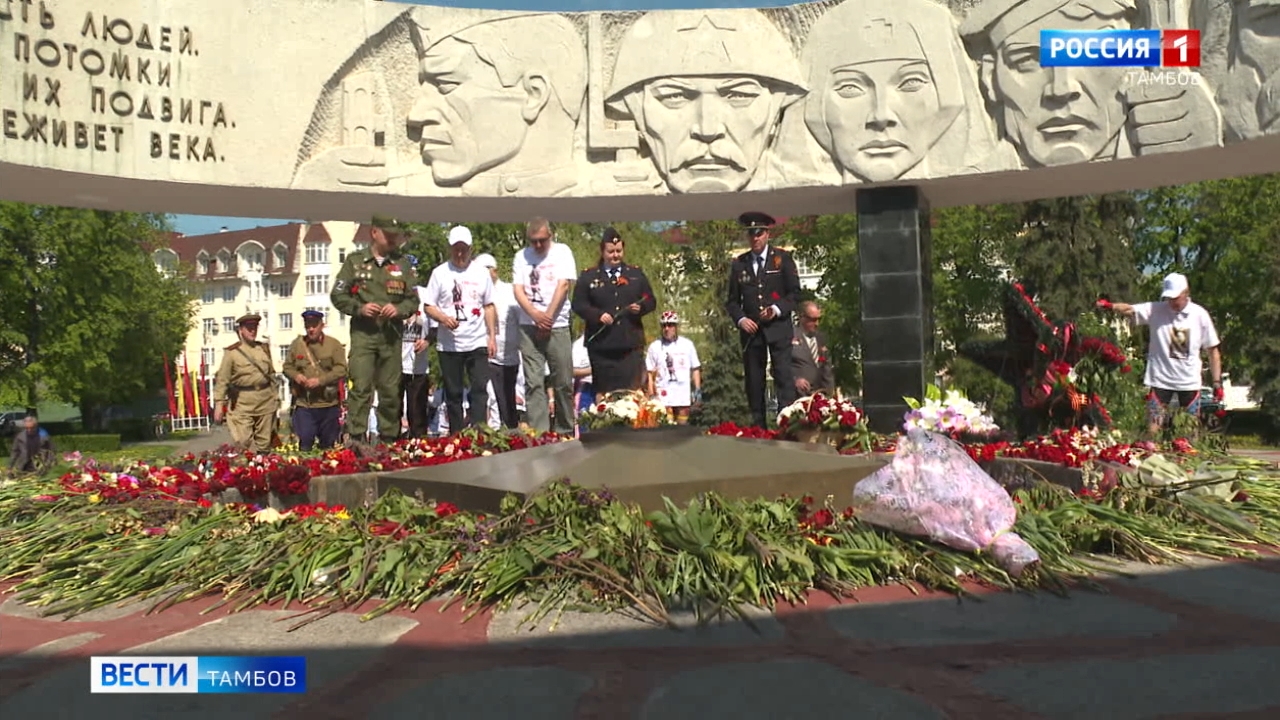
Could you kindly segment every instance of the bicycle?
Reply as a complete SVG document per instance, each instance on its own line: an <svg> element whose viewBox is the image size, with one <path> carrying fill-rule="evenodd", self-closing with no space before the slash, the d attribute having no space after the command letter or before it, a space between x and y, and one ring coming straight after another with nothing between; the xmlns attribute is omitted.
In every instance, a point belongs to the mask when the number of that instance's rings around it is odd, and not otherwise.
<svg viewBox="0 0 1280 720"><path fill-rule="evenodd" d="M160 440L167 438L170 433L172 425L170 415L166 413L162 414L153 415L153 435L155 439Z"/></svg>

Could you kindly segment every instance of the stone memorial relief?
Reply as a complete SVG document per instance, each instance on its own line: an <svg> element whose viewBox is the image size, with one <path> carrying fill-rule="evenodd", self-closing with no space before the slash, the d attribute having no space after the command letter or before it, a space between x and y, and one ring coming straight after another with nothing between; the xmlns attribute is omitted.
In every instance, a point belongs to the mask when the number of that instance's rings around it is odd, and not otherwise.
<svg viewBox="0 0 1280 720"><path fill-rule="evenodd" d="M1227 140L1232 141L1245 140L1280 132L1280 61L1280 0L1191 0L1190 26L1202 30L1202 70L1216 90L1216 101L1222 112Z"/></svg>
<svg viewBox="0 0 1280 720"><path fill-rule="evenodd" d="M105 13L100 0L0 0L0 164L138 179L409 198L568 198L706 195L930 180L1173 153L1273 135L1280 119L1280 0L831 0L776 8L584 13L521 13L340 0L307 0L269 5L233 0L213 6L196 0L119 0ZM1042 29L1188 28L1202 30L1202 69L1040 67L1039 42Z"/></svg>

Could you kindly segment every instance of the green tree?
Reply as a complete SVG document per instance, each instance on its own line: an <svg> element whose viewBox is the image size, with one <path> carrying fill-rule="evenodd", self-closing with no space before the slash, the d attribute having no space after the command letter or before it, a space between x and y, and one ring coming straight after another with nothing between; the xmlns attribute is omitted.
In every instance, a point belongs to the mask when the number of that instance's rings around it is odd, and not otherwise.
<svg viewBox="0 0 1280 720"><path fill-rule="evenodd" d="M697 345L702 366L703 408L690 421L707 426L729 421L744 425L750 422L750 413L745 394L740 340L737 329L724 310L730 267L741 231L736 222L729 221L686 223L681 229L688 243L676 250L674 260L689 285L686 308L680 310L685 319L684 330Z"/></svg>
<svg viewBox="0 0 1280 720"><path fill-rule="evenodd" d="M805 261L812 267L822 268L822 273L815 296L822 306L824 330L831 348L836 385L848 392L857 392L861 386L861 316L860 295L861 289L857 237L857 217L853 214L791 218L782 230L782 237L795 248L796 257Z"/></svg>
<svg viewBox="0 0 1280 720"><path fill-rule="evenodd" d="M1011 245L1009 259L1017 279L1023 280L1035 291L1041 308L1055 320L1070 320L1093 310L1097 298L1104 294L1117 298L1131 297L1139 277L1139 270L1133 250L1133 235L1139 212L1138 204L1131 194L1122 194L1060 198L1022 204L1021 231Z"/></svg>
<svg viewBox="0 0 1280 720"><path fill-rule="evenodd" d="M164 216L0 203L0 316L0 337L6 349L0 370L0 383L23 389L30 410L46 399L79 404L85 425L96 427L102 407L130 402L163 388L165 357L173 357L182 346L195 311L186 281L176 266L168 273L157 269L151 253L163 246Z"/></svg>

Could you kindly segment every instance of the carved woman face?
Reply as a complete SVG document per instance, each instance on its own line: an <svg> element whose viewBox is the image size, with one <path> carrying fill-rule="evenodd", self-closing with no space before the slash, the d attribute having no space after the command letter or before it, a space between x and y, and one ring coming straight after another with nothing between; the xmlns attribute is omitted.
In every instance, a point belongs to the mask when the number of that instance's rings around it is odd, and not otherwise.
<svg viewBox="0 0 1280 720"><path fill-rule="evenodd" d="M880 60L855 64L833 69L825 91L824 118L831 137L833 159L847 172L869 183L896 179L918 164L937 140L939 127L933 121L940 109L939 97L929 65L923 57Z"/></svg>

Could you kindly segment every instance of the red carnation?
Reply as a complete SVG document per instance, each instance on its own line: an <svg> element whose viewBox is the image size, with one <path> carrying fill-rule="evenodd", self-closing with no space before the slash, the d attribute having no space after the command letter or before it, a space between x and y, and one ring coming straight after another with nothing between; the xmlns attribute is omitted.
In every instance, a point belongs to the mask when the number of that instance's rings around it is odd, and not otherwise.
<svg viewBox="0 0 1280 720"><path fill-rule="evenodd" d="M778 300L780 297L779 293L775 292L771 293L771 299L776 300Z"/></svg>
<svg viewBox="0 0 1280 720"><path fill-rule="evenodd" d="M473 308L471 312L472 316L478 317L482 314L480 308Z"/></svg>

